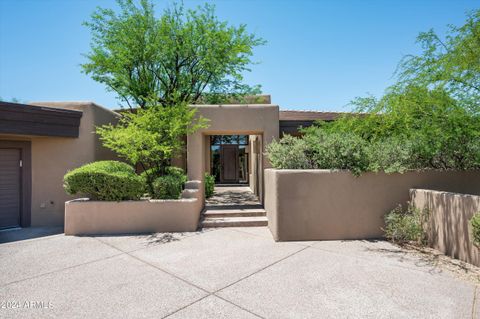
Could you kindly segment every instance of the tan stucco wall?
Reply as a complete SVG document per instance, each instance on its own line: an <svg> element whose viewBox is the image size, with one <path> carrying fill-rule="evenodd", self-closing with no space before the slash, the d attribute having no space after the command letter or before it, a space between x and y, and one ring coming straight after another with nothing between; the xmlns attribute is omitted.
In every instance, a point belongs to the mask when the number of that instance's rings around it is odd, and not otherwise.
<svg viewBox="0 0 480 319"><path fill-rule="evenodd" d="M410 189L411 204L420 209L427 209L429 216L427 227L428 241L430 246L440 251L449 256L480 266L480 249L472 244L473 239L469 227L469 221L476 212L480 212L480 196L428 190L422 189Z"/></svg>
<svg viewBox="0 0 480 319"><path fill-rule="evenodd" d="M197 109L197 115L202 116L210 120L208 128L202 129L187 137L187 168L189 179L198 180L203 180L203 175L208 164L206 150L208 141L207 136L212 135L233 134L260 135L262 140L262 154L264 150L263 146L268 144L274 139L278 139L279 129L279 109L277 105L272 105L264 104L262 105L198 105L192 106ZM262 163L264 167L270 167L268 160L264 155ZM263 176L259 176L259 180L263 181ZM260 190L260 198L264 197Z"/></svg>
<svg viewBox="0 0 480 319"><path fill-rule="evenodd" d="M96 160L115 159L115 155L102 147L94 132L94 126L109 123L115 123L118 118L118 114L92 103L86 102L33 102L29 104L51 107L78 110L83 112L79 129L79 138L73 138L6 135L0 135L0 140L26 140L31 141L32 179L31 220L31 226L56 225L63 225L64 219L64 203L74 198L66 194L63 188L63 176L67 171Z"/></svg>
<svg viewBox="0 0 480 319"><path fill-rule="evenodd" d="M164 232L185 232L196 231L203 205L203 186L200 181L189 181L180 200L153 200L113 202L105 201L73 200L65 203L65 235L117 234Z"/></svg>
<svg viewBox="0 0 480 319"><path fill-rule="evenodd" d="M394 208L399 204L405 204L409 199L409 189L414 188L425 188L463 193L480 194L480 171L461 172L453 171L435 171L407 172L402 174L366 173L357 178L348 171L314 170L284 170L266 169L265 174L266 187L265 206L270 228L275 240L330 240L378 238L383 236L384 214Z"/></svg>

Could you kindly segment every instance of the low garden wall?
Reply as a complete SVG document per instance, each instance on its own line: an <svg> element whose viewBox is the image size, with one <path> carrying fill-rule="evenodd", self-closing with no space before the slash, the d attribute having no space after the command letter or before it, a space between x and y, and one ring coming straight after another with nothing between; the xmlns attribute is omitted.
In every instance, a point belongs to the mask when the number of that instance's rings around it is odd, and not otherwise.
<svg viewBox="0 0 480 319"><path fill-rule="evenodd" d="M454 258L462 260L478 266L480 266L480 249L473 245L473 240L470 229L469 221L476 212L480 212L480 196L437 191L421 189L411 189L410 194L412 204L419 209L427 209L429 215L427 227L426 226L428 242L430 246Z"/></svg>
<svg viewBox="0 0 480 319"><path fill-rule="evenodd" d="M279 241L290 240L334 240L383 238L384 215L399 204L406 204L409 200L409 190L413 188L422 188L480 195L480 171L417 171L407 172L403 174L365 173L358 177L345 170L288 170L266 169L265 174L265 206L269 223L269 227L275 240Z"/></svg>
<svg viewBox="0 0 480 319"><path fill-rule="evenodd" d="M182 194L182 198L177 200L150 200L128 201L94 201L86 199L78 199L66 202L65 207L65 235L121 234L159 232L184 232L193 231L197 229L201 211L203 207L203 184L199 181L188 181Z"/></svg>

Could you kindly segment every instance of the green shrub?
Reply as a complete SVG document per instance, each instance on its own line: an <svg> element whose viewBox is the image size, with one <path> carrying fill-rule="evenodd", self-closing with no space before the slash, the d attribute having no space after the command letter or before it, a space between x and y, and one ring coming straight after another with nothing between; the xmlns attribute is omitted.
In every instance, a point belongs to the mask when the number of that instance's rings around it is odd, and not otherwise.
<svg viewBox="0 0 480 319"><path fill-rule="evenodd" d="M414 207L409 204L406 211L403 210L401 204L396 208L385 215L385 222L386 226L384 230L385 232L385 237L393 242L399 243L414 242L420 244L424 244L426 240L425 226L428 215L426 210L422 211Z"/></svg>
<svg viewBox="0 0 480 319"><path fill-rule="evenodd" d="M144 180L146 184L147 190L149 193L153 193L153 186L152 186L155 179L160 176L160 175L159 171L155 168L149 168L151 169L144 170L144 171L140 173L140 175Z"/></svg>
<svg viewBox="0 0 480 319"><path fill-rule="evenodd" d="M328 169L347 169L351 170L353 174L358 175L367 169L368 165L366 150L367 144L363 139L356 135L348 133L343 133L329 132L321 130L311 130L304 138L307 145L307 154L310 154L311 160L315 168Z"/></svg>
<svg viewBox="0 0 480 319"><path fill-rule="evenodd" d="M182 182L182 184L184 184L186 183L188 179L187 176L182 168L171 166L166 168L166 175L169 175L178 177Z"/></svg>
<svg viewBox="0 0 480 319"><path fill-rule="evenodd" d="M156 178L153 183L153 191L152 198L159 199L179 199L183 189L184 183L185 183L183 177L179 175L167 175L161 176Z"/></svg>
<svg viewBox="0 0 480 319"><path fill-rule="evenodd" d="M114 161L100 161L87 164L69 172L64 176L64 188L67 193L72 195L79 194L83 194L94 200L118 201L121 200L135 200L140 198L145 190L145 182L143 178L135 174L134 168L125 163Z"/></svg>
<svg viewBox="0 0 480 319"><path fill-rule="evenodd" d="M148 189L149 187L148 193L153 194L154 193L153 186L154 181L160 176L169 175L178 177L181 181L183 186L188 179L183 169L176 167L171 166L165 168L165 172L163 175L158 168L152 168L142 172L140 175L145 179Z"/></svg>
<svg viewBox="0 0 480 319"><path fill-rule="evenodd" d="M308 155L308 146L305 140L288 135L286 135L278 141L274 141L267 146L267 153L272 166L279 169L305 169L314 168Z"/></svg>
<svg viewBox="0 0 480 319"><path fill-rule="evenodd" d="M214 192L214 188L215 180L214 176L210 175L209 173L205 173L205 194L206 198L213 196Z"/></svg>
<svg viewBox="0 0 480 319"><path fill-rule="evenodd" d="M375 172L383 171L386 173L392 173L397 172L402 173L409 169L422 168L422 167L415 155L415 146L413 142L399 138L385 138L369 144L366 148L368 166L367 170Z"/></svg>
<svg viewBox="0 0 480 319"><path fill-rule="evenodd" d="M480 212L477 212L472 218L470 221L470 224L472 228L473 242L475 245L480 246Z"/></svg>

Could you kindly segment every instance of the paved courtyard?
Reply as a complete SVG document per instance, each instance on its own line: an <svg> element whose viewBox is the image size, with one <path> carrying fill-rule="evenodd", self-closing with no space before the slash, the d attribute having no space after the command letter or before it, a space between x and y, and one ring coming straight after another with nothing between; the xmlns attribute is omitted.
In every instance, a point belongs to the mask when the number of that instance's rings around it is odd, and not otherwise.
<svg viewBox="0 0 480 319"><path fill-rule="evenodd" d="M23 231L0 233L0 278L0 318L250 318L480 318L479 293L474 281L459 278L418 256L406 253L391 244L381 241L339 241L275 243L266 227L212 229L205 232L101 237L72 237L61 234L46 236L49 231L30 231L32 239L18 235Z"/></svg>
<svg viewBox="0 0 480 319"><path fill-rule="evenodd" d="M217 185L215 188L214 195L206 200L206 206L240 206L238 205L247 206L262 206L258 198L251 190L248 186L221 186Z"/></svg>

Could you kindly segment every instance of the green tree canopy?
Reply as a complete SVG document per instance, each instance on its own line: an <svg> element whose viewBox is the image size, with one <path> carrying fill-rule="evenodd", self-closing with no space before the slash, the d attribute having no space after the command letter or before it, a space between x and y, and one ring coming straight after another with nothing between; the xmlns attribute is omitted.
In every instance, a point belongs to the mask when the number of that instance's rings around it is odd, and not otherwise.
<svg viewBox="0 0 480 319"><path fill-rule="evenodd" d="M460 169L480 167L480 13L480 9L469 14L464 25L460 27L450 26L444 41L432 30L420 34L417 39L423 49L420 55L407 55L400 63L397 70L398 81L386 90L385 94L379 99L372 97L357 98L352 102L358 114L346 117L330 125L323 125L323 129L335 132L355 133L370 142L375 143L380 140L393 139L401 143L414 145L413 154L418 167L443 168L441 169L456 168Z"/></svg>
<svg viewBox="0 0 480 319"><path fill-rule="evenodd" d="M203 102L210 97L215 98L227 94L249 94L258 90L243 83L243 74L252 63L253 48L264 43L263 40L248 32L245 25L233 26L218 19L215 15L214 6L207 4L194 10L185 10L182 5L175 4L170 8L165 10L158 19L155 15L153 4L148 0L141 0L139 7L131 0L117 0L120 8L118 13L111 9L99 8L85 25L89 27L92 33L91 51L86 55L88 61L82 65L83 71L97 81L106 85L108 89L117 93L119 98L131 108L138 106L145 108L154 105L173 105L178 102L195 103L204 95Z"/></svg>
<svg viewBox="0 0 480 319"><path fill-rule="evenodd" d="M418 34L417 41L422 46L422 53L418 55L407 55L398 66L399 85L407 86L414 85L431 88L442 88L462 106L476 113L480 113L480 9L469 13L465 24L459 27L449 25L446 37L443 39L432 30Z"/></svg>
<svg viewBox="0 0 480 319"><path fill-rule="evenodd" d="M99 134L104 146L116 152L119 156L124 158L134 165L140 164L147 175L151 174L156 175L165 175L167 166L170 166L170 160L181 152L184 146L183 137L194 132L198 129L206 126L206 119L195 116L195 109L190 107L185 102L172 107L162 107L158 106L145 109L139 109L134 113L126 112L117 125L107 125L97 128L97 133ZM149 176L150 183L154 177Z"/></svg>
<svg viewBox="0 0 480 319"><path fill-rule="evenodd" d="M442 40L434 31L421 33L417 39L423 49L422 54L406 56L400 63L397 70L398 81L386 90L385 94L380 98L369 96L355 99L352 103L355 108L356 114L347 115L332 123L321 122L317 125L303 130L305 135L302 141L290 137L269 146L268 152L274 166L282 168L347 168L358 174L363 171L403 172L408 169L480 169L480 9L469 14L465 24L460 27L450 26L446 38ZM295 156L285 149L292 146L298 150Z"/></svg>

